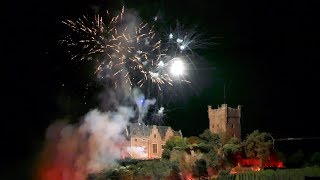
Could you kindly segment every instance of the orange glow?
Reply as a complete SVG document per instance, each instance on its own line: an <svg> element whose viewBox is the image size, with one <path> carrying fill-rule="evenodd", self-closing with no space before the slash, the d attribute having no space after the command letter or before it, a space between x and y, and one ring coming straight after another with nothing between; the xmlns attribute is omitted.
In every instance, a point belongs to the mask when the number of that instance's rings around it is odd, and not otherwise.
<svg viewBox="0 0 320 180"><path fill-rule="evenodd" d="M183 171L182 174L182 179L191 180L193 180L193 177L191 172Z"/></svg>
<svg viewBox="0 0 320 180"><path fill-rule="evenodd" d="M232 168L230 172L230 174L236 174L240 172L237 172L235 168Z"/></svg>
<svg viewBox="0 0 320 180"><path fill-rule="evenodd" d="M257 166L260 167L261 161L258 159L240 158L242 159L238 159L238 163L242 166L247 167ZM276 168L284 168L283 162L279 161L275 159L271 159L270 157L270 159L263 163L262 166L264 168L268 168L266 167L273 168L271 167Z"/></svg>
<svg viewBox="0 0 320 180"><path fill-rule="evenodd" d="M41 158L39 162L38 163L36 171L33 178L35 180L70 180L68 179L77 180L85 180L86 178L86 174L80 173L78 172L69 165L65 163L66 162L62 159L57 158L53 156L52 151L48 150L43 153Z"/></svg>
<svg viewBox="0 0 320 180"><path fill-rule="evenodd" d="M256 166L255 166L251 168L253 172L254 171L260 171L262 169L260 167Z"/></svg>
<svg viewBox="0 0 320 180"><path fill-rule="evenodd" d="M275 153L272 152L268 158L268 160L263 163L261 163L260 159L254 158L243 158L240 156L239 155L234 158L236 158L237 166L231 169L230 174L234 174L241 173L247 171L260 171L262 167L263 168L284 168L283 162L279 161Z"/></svg>
<svg viewBox="0 0 320 180"><path fill-rule="evenodd" d="M261 163L260 159L256 158L243 158L240 156L236 156L236 161L238 165L238 166L247 167L254 167L271 168L284 168L283 162L279 161L279 160L275 153L273 152L271 152L269 156L265 162ZM255 169L256 171L256 168Z"/></svg>
<svg viewBox="0 0 320 180"><path fill-rule="evenodd" d="M244 158L240 158L242 159L238 159L238 163L242 166L248 167L249 166L259 166L261 163L259 159L254 159Z"/></svg>

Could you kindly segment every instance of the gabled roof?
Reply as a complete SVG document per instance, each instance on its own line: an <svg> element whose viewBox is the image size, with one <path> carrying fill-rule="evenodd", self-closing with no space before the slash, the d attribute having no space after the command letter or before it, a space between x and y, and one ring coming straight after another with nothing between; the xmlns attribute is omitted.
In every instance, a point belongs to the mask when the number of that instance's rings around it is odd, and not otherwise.
<svg viewBox="0 0 320 180"><path fill-rule="evenodd" d="M157 126L159 132L161 136L161 139L164 139L167 131L169 128L169 126Z"/></svg>
<svg viewBox="0 0 320 180"><path fill-rule="evenodd" d="M143 137L149 137L152 131L153 125L149 126L144 124L145 123L129 123L127 127L127 138L134 136ZM158 130L159 134L160 132L161 139L164 139L167 131L167 130L172 127L168 126L155 126ZM173 131L172 129L174 137L175 136L181 136L182 138L182 134L180 130L178 131Z"/></svg>

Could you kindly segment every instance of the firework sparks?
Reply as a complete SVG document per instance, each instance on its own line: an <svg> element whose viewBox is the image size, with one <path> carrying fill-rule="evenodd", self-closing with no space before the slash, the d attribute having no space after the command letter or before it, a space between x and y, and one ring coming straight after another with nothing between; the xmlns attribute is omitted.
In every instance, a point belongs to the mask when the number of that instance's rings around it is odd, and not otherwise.
<svg viewBox="0 0 320 180"><path fill-rule="evenodd" d="M185 69L183 61L177 61L178 56L188 56L192 49L200 47L201 43L197 43L199 37L194 30L189 32L183 31L181 26L178 23L176 29L170 32L168 39L162 40L155 31L154 25L143 22L136 18L131 17L130 13L126 13L123 7L120 13L114 17L110 17L108 10L105 18L100 15L96 15L92 20L85 16L75 21L68 20L63 23L72 29L73 35L77 35L78 38L75 38L71 35L67 37L61 42L76 49L80 53L72 55L72 59L77 58L81 59L94 60L97 62L95 73L99 79L107 79L113 82L115 87L120 84L119 80L123 81L131 85L129 87L136 86L142 87L151 82L156 85L160 91L161 87L167 85L173 86L172 76L178 75L181 76L186 72L181 72ZM188 82L187 80L181 77L181 81ZM109 18L109 23L104 20Z"/></svg>

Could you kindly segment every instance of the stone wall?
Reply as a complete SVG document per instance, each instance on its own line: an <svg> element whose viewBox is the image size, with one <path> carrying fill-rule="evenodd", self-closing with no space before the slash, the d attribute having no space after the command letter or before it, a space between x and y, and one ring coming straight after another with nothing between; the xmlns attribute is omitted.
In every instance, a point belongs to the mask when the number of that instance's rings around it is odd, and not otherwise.
<svg viewBox="0 0 320 180"><path fill-rule="evenodd" d="M212 133L223 134L227 136L233 137L237 137L240 141L241 139L241 125L240 121L241 115L241 109L239 105L238 108L233 108L227 107L227 104L222 104L221 106L216 109L212 109L212 108L213 107L209 106L208 107L209 128Z"/></svg>

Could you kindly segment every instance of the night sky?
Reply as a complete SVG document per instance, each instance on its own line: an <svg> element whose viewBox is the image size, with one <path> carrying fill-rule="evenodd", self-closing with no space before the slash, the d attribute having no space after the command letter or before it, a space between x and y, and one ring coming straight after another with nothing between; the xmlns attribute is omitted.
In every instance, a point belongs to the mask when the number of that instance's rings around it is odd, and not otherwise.
<svg viewBox="0 0 320 180"><path fill-rule="evenodd" d="M202 67L198 69L199 77L190 89L179 91L180 95L167 104L168 111L165 120L166 124L177 130L181 129L185 136L198 135L208 127L207 104L216 107L224 102L224 85L226 90L226 103L232 107L242 104L242 137L256 129L269 132L276 138L295 137L315 137L320 136L318 127L319 91L318 85L319 69L317 65L319 49L318 5L318 1L235 1L211 1L183 0L173 1L165 0L152 2L140 0L125 2L112 2L100 0L72 0L24 1L12 0L2 6L4 15L1 27L4 32L1 72L2 127L1 134L2 160L0 169L6 177L17 178L29 173L32 163L41 149L47 127L56 119L69 115L75 123L81 115L83 115L98 104L96 97L99 90L93 85L86 91L86 84L94 82L94 76L88 63L70 60L66 53L66 49L57 43L68 29L60 22L67 19L74 19L91 12L97 7L113 10L120 9L122 4L137 11L143 19L150 20L158 11L169 24L178 20L185 25L197 25L205 37L215 37L210 47L196 51L203 59ZM85 101L83 95L88 97Z"/></svg>

